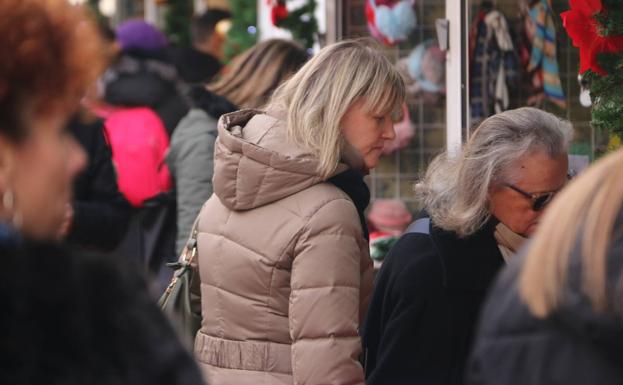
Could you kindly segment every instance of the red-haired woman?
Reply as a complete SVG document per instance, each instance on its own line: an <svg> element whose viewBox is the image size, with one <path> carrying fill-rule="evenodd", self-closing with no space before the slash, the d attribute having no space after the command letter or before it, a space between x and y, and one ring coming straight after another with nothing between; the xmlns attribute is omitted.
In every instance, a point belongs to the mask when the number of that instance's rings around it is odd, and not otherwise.
<svg viewBox="0 0 623 385"><path fill-rule="evenodd" d="M200 384L201 379L196 367L177 340L156 306L152 304L141 280L127 268L123 268L113 260L87 254L75 254L52 242L60 232L71 195L71 182L85 164L85 154L65 128L86 88L98 74L102 66L98 58L101 52L97 30L81 8L69 5L66 0L1 0L0 5L0 153L0 300L3 307L0 313L0 384Z"/></svg>

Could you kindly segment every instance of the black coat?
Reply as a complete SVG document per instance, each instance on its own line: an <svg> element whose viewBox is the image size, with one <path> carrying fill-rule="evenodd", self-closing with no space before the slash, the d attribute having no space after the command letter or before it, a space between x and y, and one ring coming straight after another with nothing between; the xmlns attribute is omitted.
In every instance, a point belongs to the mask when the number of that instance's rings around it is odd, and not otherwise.
<svg viewBox="0 0 623 385"><path fill-rule="evenodd" d="M524 255L518 255L502 273L494 286L484 308L468 369L468 384L473 385L495 384L516 385L580 385L593 384L606 385L623 384L623 322L621 307L620 277L623 271L623 239L619 239L610 249L608 259L608 295L610 302L618 306L618 311L611 308L604 313L595 313L581 290L581 268L579 248L571 255L572 264L569 273L562 306L552 315L546 319L534 318L518 296L517 280Z"/></svg>
<svg viewBox="0 0 623 385"><path fill-rule="evenodd" d="M182 347L170 325L147 294L144 280L124 261L82 252L75 254L62 247L19 240L15 244L0 237L0 255L3 267L0 271L0 301L2 308L0 315L0 383L15 385L48 384L131 385L147 384L154 385L201 385L202 381L200 373L189 353Z"/></svg>
<svg viewBox="0 0 623 385"><path fill-rule="evenodd" d="M362 331L366 371L366 384L371 385L393 385L410 384L453 385L462 384L465 363L470 349L476 322L485 294L492 280L504 262L493 236L494 225L492 221L474 235L464 239L431 225L429 234L411 233L403 235L389 253L376 279L375 289Z"/></svg>
<svg viewBox="0 0 623 385"><path fill-rule="evenodd" d="M189 102L186 95L187 87L179 77L173 64L167 61L165 57L154 54L150 55L140 52L126 52L121 57L103 76L105 88L105 100L112 105L127 107L148 107L154 110L161 119L170 136L181 119L185 116L189 109Z"/></svg>
<svg viewBox="0 0 623 385"><path fill-rule="evenodd" d="M74 218L67 240L71 244L103 251L112 250L119 242L125 234L130 214L130 205L119 191L110 147L105 137L102 120L98 120L88 123L83 122L75 118L69 123L69 129L76 139L86 152L88 161L86 168L75 178L73 186L73 202Z"/></svg>

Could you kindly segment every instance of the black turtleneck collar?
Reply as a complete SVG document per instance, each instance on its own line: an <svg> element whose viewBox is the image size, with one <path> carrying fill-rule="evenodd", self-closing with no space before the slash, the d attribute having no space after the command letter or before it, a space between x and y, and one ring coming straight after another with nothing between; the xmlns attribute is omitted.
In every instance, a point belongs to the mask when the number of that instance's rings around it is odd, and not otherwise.
<svg viewBox="0 0 623 385"><path fill-rule="evenodd" d="M201 109L211 116L217 119L224 114L236 111L239 109L238 107L225 98L207 90L204 85L197 85L192 87L189 94L192 101L193 106Z"/></svg>
<svg viewBox="0 0 623 385"><path fill-rule="evenodd" d="M368 187L364 181L364 176L361 172L350 169L330 178L328 181L346 193L354 203L357 209L365 238L369 241L369 234L364 212L370 201L370 192Z"/></svg>

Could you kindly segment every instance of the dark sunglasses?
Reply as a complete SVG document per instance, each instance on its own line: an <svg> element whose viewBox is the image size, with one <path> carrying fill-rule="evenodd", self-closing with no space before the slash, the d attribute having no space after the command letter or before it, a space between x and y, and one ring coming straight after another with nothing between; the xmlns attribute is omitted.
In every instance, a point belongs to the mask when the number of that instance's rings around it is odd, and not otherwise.
<svg viewBox="0 0 623 385"><path fill-rule="evenodd" d="M532 201L532 210L537 212L542 210L552 199L559 191L554 191L542 193L529 193L509 183L504 183L503 185L519 193Z"/></svg>
<svg viewBox="0 0 623 385"><path fill-rule="evenodd" d="M562 187L558 190L549 192L541 193L529 193L512 184L508 183L503 183L504 186L510 188L515 191L519 193L532 201L532 211L541 211L552 199L562 188ZM565 186L575 175L575 172L572 171L567 173Z"/></svg>

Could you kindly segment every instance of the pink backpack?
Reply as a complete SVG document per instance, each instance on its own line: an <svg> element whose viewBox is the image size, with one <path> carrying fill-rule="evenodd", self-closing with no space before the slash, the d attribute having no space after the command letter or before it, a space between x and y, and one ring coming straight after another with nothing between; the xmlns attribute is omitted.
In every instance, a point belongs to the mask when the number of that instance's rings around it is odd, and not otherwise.
<svg viewBox="0 0 623 385"><path fill-rule="evenodd" d="M106 115L105 128L111 146L113 161L116 167L119 189L134 207L141 207L145 201L171 189L172 181L169 170L165 162L165 158L169 145L169 139L165 128L159 117L150 108L141 107L137 108L126 108L110 110Z"/></svg>

